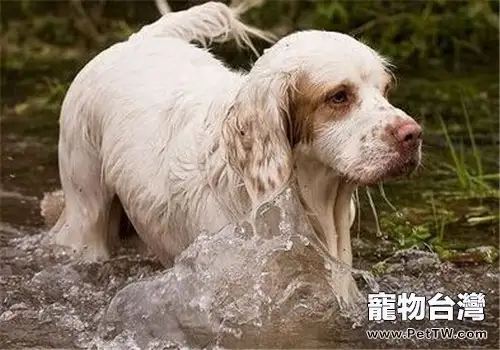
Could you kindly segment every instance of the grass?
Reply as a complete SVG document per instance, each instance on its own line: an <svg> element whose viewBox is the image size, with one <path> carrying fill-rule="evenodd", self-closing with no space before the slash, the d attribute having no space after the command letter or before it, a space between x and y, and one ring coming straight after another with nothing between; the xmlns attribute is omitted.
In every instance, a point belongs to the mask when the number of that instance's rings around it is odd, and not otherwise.
<svg viewBox="0 0 500 350"><path fill-rule="evenodd" d="M483 168L480 153L476 144L470 120L469 114L465 105L463 98L462 97L461 102L461 103L465 118L466 122L466 127L468 132L469 138L471 142L472 150L476 163L476 169L477 177L483 179Z"/></svg>
<svg viewBox="0 0 500 350"><path fill-rule="evenodd" d="M435 242L436 244L440 244L445 241L444 240L445 229L446 221L446 217L444 216L440 216L437 211L434 198L432 195L431 200L431 206L432 210L434 227L437 231L437 236Z"/></svg>
<svg viewBox="0 0 500 350"><path fill-rule="evenodd" d="M500 178L500 173L488 174L484 175L481 153L476 144L473 130L471 125L470 118L464 103L462 99L463 115L465 118L467 132L471 146L473 156L475 163L475 167L470 166L466 160L463 140L460 144L460 152L457 152L456 148L451 139L448 129L441 116L439 116L439 119L444 137L453 162L452 164L445 164L445 167L453 171L456 175L460 185L461 190L466 191L469 195L482 197L492 195L499 196L498 192L488 183L488 179L496 179Z"/></svg>

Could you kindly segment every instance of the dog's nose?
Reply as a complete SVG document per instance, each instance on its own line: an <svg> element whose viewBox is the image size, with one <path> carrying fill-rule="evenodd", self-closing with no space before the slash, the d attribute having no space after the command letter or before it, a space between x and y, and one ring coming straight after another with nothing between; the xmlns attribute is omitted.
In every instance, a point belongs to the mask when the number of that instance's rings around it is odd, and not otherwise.
<svg viewBox="0 0 500 350"><path fill-rule="evenodd" d="M398 143L404 146L409 148L414 146L418 144L421 139L422 135L422 128L414 121L408 121L393 127L393 133L394 137Z"/></svg>

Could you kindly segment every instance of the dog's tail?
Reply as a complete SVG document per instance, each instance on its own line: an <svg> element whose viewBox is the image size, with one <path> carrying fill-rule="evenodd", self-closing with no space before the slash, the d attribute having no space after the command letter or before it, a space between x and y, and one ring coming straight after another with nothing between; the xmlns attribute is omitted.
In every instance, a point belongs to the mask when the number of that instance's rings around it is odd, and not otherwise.
<svg viewBox="0 0 500 350"><path fill-rule="evenodd" d="M254 36L269 42L274 42L276 38L271 34L253 27L245 24L239 20L239 16L255 5L253 0L252 2L243 2L235 8L231 8L220 2L208 2L199 6L195 6L187 10L178 12L167 12L170 8L164 9L167 13L161 17L158 21L144 27L137 33L132 35L129 40L134 40L143 38L156 36L178 38L188 42L195 41L206 47L212 42L224 42L232 39L235 40L239 47L249 47L254 53L258 55L257 51L251 41L249 36Z"/></svg>
<svg viewBox="0 0 500 350"><path fill-rule="evenodd" d="M158 10L161 14L162 15L172 12L167 0L155 0L155 3Z"/></svg>

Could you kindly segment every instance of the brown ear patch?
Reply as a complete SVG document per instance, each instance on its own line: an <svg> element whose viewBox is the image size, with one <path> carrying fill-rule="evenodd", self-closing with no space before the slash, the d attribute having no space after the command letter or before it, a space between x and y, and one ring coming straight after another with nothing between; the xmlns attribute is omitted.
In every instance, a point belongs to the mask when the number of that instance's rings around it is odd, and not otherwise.
<svg viewBox="0 0 500 350"><path fill-rule="evenodd" d="M226 147L226 153L229 164L242 178L246 188L253 202L256 203L274 193L283 184L288 181L291 172L285 170L290 168L291 148L284 129L283 116L284 111L279 108L279 103L271 99L245 99L234 104L230 109L222 127L222 134ZM252 103L256 100L265 101L261 103Z"/></svg>

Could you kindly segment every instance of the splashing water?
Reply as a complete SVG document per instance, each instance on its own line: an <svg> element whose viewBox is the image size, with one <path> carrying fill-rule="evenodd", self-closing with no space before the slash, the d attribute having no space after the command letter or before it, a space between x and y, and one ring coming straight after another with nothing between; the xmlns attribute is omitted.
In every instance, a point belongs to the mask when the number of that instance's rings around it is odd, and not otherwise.
<svg viewBox="0 0 500 350"><path fill-rule="evenodd" d="M302 210L298 199L288 189L273 202L265 205L258 211L254 225L255 231L242 236L241 232L251 230L241 225L229 225L219 232L202 236L177 258L174 267L154 279L135 283L125 288L116 295L105 314L101 326L101 341L113 343L124 331L142 348L146 348L153 340L170 341L186 346L220 346L232 348L258 344L265 347L304 346L346 338L341 334L351 328L361 313L361 297L351 276L351 270L329 256L314 234ZM110 336L107 330L110 324L121 331ZM275 337L279 334L286 334L286 338Z"/></svg>

